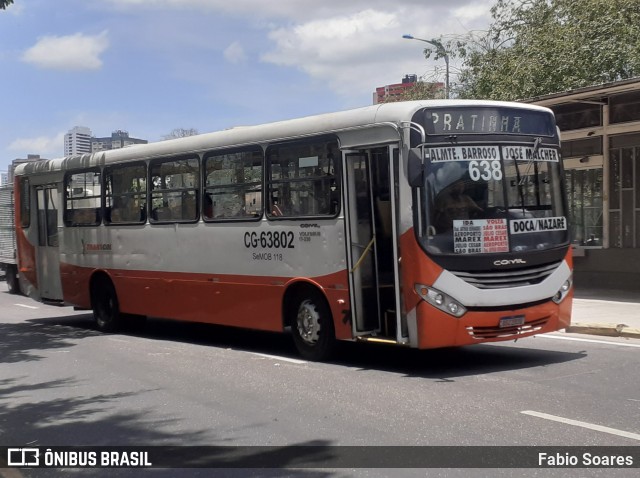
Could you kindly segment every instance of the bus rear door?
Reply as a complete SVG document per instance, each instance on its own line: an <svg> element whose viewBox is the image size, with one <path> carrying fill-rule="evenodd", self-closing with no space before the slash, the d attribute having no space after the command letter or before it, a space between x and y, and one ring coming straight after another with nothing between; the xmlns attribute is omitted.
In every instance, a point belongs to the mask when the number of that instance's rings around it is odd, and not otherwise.
<svg viewBox="0 0 640 478"><path fill-rule="evenodd" d="M58 214L60 203L59 199L60 195L56 185L42 185L36 187L38 242L36 249L36 264L39 294L42 300L59 302L63 299L60 272L60 261L58 227Z"/></svg>

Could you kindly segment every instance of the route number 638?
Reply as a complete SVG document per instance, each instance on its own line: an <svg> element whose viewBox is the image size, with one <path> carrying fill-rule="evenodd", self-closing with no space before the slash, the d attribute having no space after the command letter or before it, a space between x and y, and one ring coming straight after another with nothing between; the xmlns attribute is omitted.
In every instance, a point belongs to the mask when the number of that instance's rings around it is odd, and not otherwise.
<svg viewBox="0 0 640 478"><path fill-rule="evenodd" d="M477 161L476 159L469 162L469 172L470 178L474 181L478 181L482 179L486 181L493 179L498 181L502 179L503 177L499 159L490 161L486 160Z"/></svg>

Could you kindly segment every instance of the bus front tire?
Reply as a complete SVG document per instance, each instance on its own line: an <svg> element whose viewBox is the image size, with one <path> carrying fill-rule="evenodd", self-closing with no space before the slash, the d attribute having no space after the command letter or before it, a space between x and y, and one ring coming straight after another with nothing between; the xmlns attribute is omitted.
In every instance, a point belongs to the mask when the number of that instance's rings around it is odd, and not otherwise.
<svg viewBox="0 0 640 478"><path fill-rule="evenodd" d="M110 280L101 280L96 285L92 294L93 298L92 307L95 321L98 329L103 332L116 332L120 326L121 316L116 292L114 287Z"/></svg>
<svg viewBox="0 0 640 478"><path fill-rule="evenodd" d="M295 345L301 356L307 360L318 361L326 360L332 355L336 340L332 317L328 306L325 300L317 294L300 299L292 310L291 328Z"/></svg>

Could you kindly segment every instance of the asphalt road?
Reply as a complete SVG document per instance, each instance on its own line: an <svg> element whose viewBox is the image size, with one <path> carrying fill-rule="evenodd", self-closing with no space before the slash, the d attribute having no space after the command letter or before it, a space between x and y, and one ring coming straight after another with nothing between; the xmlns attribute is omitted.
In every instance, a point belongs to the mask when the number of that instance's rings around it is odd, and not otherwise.
<svg viewBox="0 0 640 478"><path fill-rule="evenodd" d="M143 329L114 335L96 332L90 314L40 304L6 292L6 284L0 283L0 446L118 445L249 445L272 446L312 445L391 446L479 445L570 446L640 446L640 341L558 333L509 343L480 345L457 349L424 351L351 343L341 344L337 358L328 364L300 361L289 336L151 319ZM582 470L457 470L311 469L294 471L211 472L207 470L145 470L156 476L395 476L636 476L631 469ZM141 470L75 470L76 476L138 476ZM59 476L54 470L0 470L2 477Z"/></svg>

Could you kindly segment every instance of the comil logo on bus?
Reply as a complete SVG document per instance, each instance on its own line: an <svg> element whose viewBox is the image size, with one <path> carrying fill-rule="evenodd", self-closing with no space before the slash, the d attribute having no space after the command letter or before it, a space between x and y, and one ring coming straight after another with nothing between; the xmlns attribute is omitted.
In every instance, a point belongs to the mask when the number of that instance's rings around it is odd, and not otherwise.
<svg viewBox="0 0 640 478"><path fill-rule="evenodd" d="M513 259L506 259L498 260L494 261L494 265L498 266L502 266L518 264L525 264L528 262L525 260L520 258L517 258Z"/></svg>

